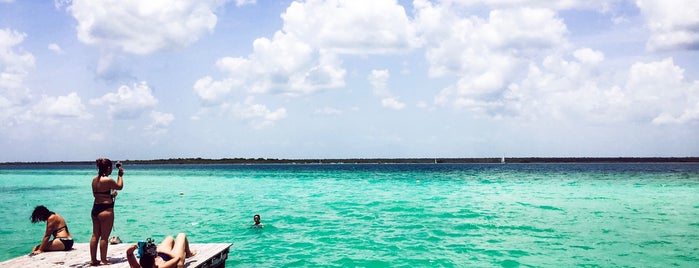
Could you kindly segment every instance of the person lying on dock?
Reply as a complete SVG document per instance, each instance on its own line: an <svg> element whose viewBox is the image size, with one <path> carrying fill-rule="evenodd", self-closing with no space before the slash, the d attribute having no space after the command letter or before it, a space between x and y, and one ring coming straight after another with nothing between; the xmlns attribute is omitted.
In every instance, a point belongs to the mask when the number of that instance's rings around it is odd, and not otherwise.
<svg viewBox="0 0 699 268"><path fill-rule="evenodd" d="M180 268L184 267L185 258L192 257L198 253L195 251L191 251L189 247L189 242L184 233L179 233L176 238L169 236L164 239L159 245L148 243L143 244L142 253L138 261L133 252L138 249L139 244L134 244L126 250L127 259L131 268L171 268L176 267Z"/></svg>
<svg viewBox="0 0 699 268"><path fill-rule="evenodd" d="M30 218L32 223L42 222L46 222L46 230L40 244L34 247L30 255L34 255L42 253L44 251L67 251L71 250L74 242L67 226L65 219L61 216L49 210L45 206L41 205L40 206L36 206ZM53 234L53 239L49 240L49 239Z"/></svg>

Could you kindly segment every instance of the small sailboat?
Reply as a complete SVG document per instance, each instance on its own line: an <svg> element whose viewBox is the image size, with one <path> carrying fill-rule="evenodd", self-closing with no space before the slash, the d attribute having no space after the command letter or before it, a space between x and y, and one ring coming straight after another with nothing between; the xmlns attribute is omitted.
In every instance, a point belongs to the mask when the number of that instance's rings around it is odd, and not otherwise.
<svg viewBox="0 0 699 268"><path fill-rule="evenodd" d="M501 164L506 164L506 161L504 155L501 159Z"/></svg>

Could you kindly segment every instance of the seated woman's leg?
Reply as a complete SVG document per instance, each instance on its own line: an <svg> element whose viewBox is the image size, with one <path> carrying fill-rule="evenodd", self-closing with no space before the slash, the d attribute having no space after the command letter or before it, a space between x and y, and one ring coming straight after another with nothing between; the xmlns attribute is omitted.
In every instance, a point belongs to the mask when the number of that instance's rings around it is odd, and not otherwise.
<svg viewBox="0 0 699 268"><path fill-rule="evenodd" d="M173 254L172 249L174 245L174 239L172 236L168 236L166 237L165 237L159 245L158 244L157 251L160 252L165 253L169 255L175 256L177 256Z"/></svg>
<svg viewBox="0 0 699 268"><path fill-rule="evenodd" d="M196 254L196 253L191 251L189 247L189 242L184 233L179 233L175 239L174 245L172 249L172 255L180 257L178 267L182 267L184 266L185 258L190 257Z"/></svg>

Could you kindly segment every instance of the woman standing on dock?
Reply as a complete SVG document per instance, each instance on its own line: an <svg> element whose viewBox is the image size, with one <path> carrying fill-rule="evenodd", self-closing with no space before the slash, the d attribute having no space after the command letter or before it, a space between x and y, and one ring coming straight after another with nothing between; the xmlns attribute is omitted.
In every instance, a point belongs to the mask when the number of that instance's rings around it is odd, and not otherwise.
<svg viewBox="0 0 699 268"><path fill-rule="evenodd" d="M95 161L98 169L98 175L94 177L91 183L94 200L91 216L93 224L93 233L90 242L91 265L100 265L96 257L97 246L99 243L101 264L110 264L107 259L108 242L114 222L114 199L116 196L116 190L121 190L123 187L123 177L124 171L119 162L116 167L119 169L117 182L108 176L112 173L112 162L108 159L104 158L100 158Z"/></svg>

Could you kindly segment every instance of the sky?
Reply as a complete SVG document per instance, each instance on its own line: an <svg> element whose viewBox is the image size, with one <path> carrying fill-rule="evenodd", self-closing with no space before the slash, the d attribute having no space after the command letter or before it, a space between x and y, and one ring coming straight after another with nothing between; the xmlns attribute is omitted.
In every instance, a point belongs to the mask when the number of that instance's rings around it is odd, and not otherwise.
<svg viewBox="0 0 699 268"><path fill-rule="evenodd" d="M674 157L699 156L699 0L445 0L441 1L349 0L271 1L239 0L113 0L97 1L75 0L34 1L0 0L0 162L51 161L83 161L106 157L117 161L177 158L275 158L298 159L339 158L578 157Z"/></svg>

